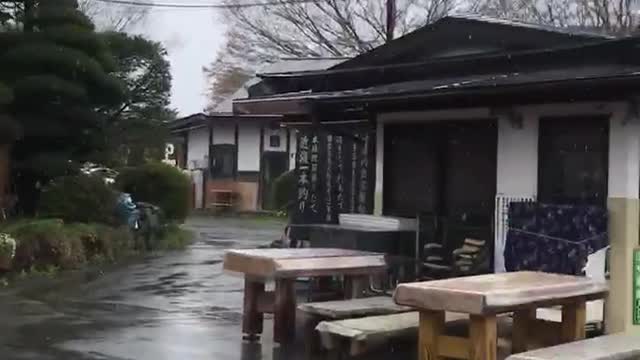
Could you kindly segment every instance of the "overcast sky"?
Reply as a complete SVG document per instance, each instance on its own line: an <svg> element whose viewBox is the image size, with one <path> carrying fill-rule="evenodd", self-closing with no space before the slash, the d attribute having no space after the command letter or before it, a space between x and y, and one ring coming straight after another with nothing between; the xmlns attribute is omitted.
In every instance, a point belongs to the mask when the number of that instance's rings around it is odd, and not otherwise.
<svg viewBox="0 0 640 360"><path fill-rule="evenodd" d="M173 78L172 99L172 106L178 110L180 116L185 116L202 111L206 105L205 91L207 86L202 68L210 64L215 58L217 50L224 44L224 26L218 20L215 10L203 9L153 9L140 31L152 39L163 43L168 50Z"/></svg>

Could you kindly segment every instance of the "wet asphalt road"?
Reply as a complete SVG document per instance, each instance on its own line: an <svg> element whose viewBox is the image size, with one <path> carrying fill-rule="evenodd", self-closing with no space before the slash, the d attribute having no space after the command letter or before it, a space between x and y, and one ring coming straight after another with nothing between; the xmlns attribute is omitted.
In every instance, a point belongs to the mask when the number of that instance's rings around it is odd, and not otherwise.
<svg viewBox="0 0 640 360"><path fill-rule="evenodd" d="M126 359L155 360L239 360L268 359L281 360L303 358L295 349L280 349L271 342L271 320L267 317L263 341L258 344L243 343L241 338L242 278L223 273L222 262L224 249L254 247L279 238L284 224L274 220L197 218L189 221L187 225L196 231L196 242L185 251L150 257L136 263L86 279L65 281L52 289L30 290L29 295L15 291L0 291L0 360L27 359L50 360L122 360Z"/></svg>

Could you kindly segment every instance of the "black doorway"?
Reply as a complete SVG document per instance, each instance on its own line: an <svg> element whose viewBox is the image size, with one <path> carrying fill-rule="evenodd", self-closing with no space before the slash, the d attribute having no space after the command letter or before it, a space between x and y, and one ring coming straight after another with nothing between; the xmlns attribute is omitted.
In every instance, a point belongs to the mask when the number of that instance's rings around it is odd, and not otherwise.
<svg viewBox="0 0 640 360"><path fill-rule="evenodd" d="M384 184L383 195L384 215L414 217L419 213L437 217L442 225L438 233L432 235L450 251L460 246L466 237L484 240L488 245L493 243L493 221L496 191L497 153L497 124L493 119L482 120L413 124L394 124L385 126Z"/></svg>

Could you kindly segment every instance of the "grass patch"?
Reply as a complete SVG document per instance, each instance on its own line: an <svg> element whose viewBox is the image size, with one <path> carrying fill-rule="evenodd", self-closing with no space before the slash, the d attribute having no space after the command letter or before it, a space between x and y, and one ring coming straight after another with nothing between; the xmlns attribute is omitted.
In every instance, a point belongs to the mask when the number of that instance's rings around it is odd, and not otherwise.
<svg viewBox="0 0 640 360"><path fill-rule="evenodd" d="M157 250L180 250L184 249L191 244L195 234L191 231L183 228L176 224L169 224L164 230L159 239L156 240L155 246Z"/></svg>

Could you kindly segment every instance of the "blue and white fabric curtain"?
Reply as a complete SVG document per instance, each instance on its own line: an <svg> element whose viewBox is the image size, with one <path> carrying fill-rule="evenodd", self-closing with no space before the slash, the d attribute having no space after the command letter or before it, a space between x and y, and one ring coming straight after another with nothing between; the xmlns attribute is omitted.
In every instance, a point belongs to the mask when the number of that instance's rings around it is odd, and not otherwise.
<svg viewBox="0 0 640 360"><path fill-rule="evenodd" d="M505 248L505 266L507 271L516 271L527 270L576 275L582 275L585 264L589 255L609 245L608 230L608 217L606 209L595 206L571 205L560 205L525 202L512 202L509 208L509 226Z"/></svg>

